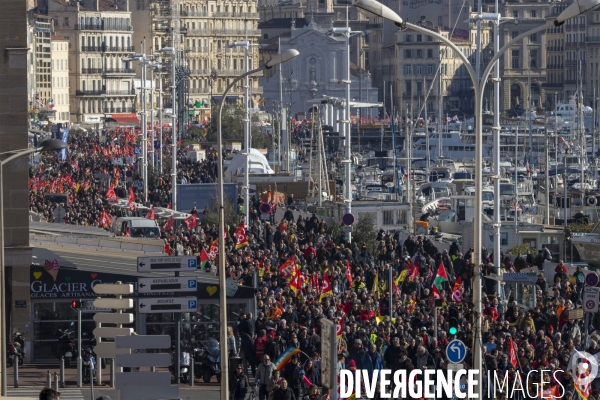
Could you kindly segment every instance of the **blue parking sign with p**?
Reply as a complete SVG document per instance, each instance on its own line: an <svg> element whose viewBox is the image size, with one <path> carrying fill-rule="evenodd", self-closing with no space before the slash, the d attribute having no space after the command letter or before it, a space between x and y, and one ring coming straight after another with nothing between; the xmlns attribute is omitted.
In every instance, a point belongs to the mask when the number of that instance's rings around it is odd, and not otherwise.
<svg viewBox="0 0 600 400"><path fill-rule="evenodd" d="M188 268L192 269L190 268L196 269L197 267L197 260L195 259L189 259L188 262Z"/></svg>
<svg viewBox="0 0 600 400"><path fill-rule="evenodd" d="M197 283L196 279L190 279L192 280L188 280L188 288L195 289L197 287Z"/></svg>
<svg viewBox="0 0 600 400"><path fill-rule="evenodd" d="M188 302L188 309L193 310L197 309L196 308L196 300L191 300L189 301Z"/></svg>

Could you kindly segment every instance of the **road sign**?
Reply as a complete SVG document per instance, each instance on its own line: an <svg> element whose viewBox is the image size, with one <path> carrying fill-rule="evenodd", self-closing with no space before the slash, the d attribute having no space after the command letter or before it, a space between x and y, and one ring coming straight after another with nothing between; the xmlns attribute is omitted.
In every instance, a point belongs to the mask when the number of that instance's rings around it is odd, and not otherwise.
<svg viewBox="0 0 600 400"><path fill-rule="evenodd" d="M93 320L97 323L123 324L129 324L134 322L133 313L97 313L93 316Z"/></svg>
<svg viewBox="0 0 600 400"><path fill-rule="evenodd" d="M324 318L320 318L321 328L321 380L323 386L329 389L333 389L335 384L337 384L337 342L336 325L331 321Z"/></svg>
<svg viewBox="0 0 600 400"><path fill-rule="evenodd" d="M132 373L130 372L116 373L115 385L116 389L121 389L127 386L170 386L171 382L171 373L167 371L163 371L161 372L136 372ZM142 397L133 397L136 398L144 398Z"/></svg>
<svg viewBox="0 0 600 400"><path fill-rule="evenodd" d="M197 297L179 297L177 298L150 298L138 299L138 313L183 312L195 312L197 307Z"/></svg>
<svg viewBox="0 0 600 400"><path fill-rule="evenodd" d="M594 272L590 272L586 275L585 280L585 282L587 286L594 287L598 284L599 280L599 279L598 275Z"/></svg>
<svg viewBox="0 0 600 400"><path fill-rule="evenodd" d="M94 351L99 358L115 358L117 354L128 354L132 351L128 348L124 348L116 349L114 342L98 342L96 346L94 347Z"/></svg>
<svg viewBox="0 0 600 400"><path fill-rule="evenodd" d="M460 370L464 369L464 364L460 363L449 363L446 369L456 372Z"/></svg>
<svg viewBox="0 0 600 400"><path fill-rule="evenodd" d="M171 339L169 335L138 335L136 336L119 336L115 337L115 345L117 349L166 349L171 347Z"/></svg>
<svg viewBox="0 0 600 400"><path fill-rule="evenodd" d="M591 313L598 313L599 308L598 304L599 300L599 296L598 293L589 291L585 291L582 298L583 308L584 312Z"/></svg>
<svg viewBox="0 0 600 400"><path fill-rule="evenodd" d="M583 289L584 292L596 293L600 294L600 287L586 286Z"/></svg>
<svg viewBox="0 0 600 400"><path fill-rule="evenodd" d="M161 277L159 278L138 278L138 292L141 293L166 292L185 292L196 291L197 287L197 277Z"/></svg>
<svg viewBox="0 0 600 400"><path fill-rule="evenodd" d="M261 213L262 214L266 214L270 213L271 208L269 204L267 203L262 203L259 208L259 210Z"/></svg>
<svg viewBox="0 0 600 400"><path fill-rule="evenodd" d="M197 268L197 256L182 256L180 257L138 257L137 260L138 272L143 272L170 271L174 272L179 271L195 271Z"/></svg>
<svg viewBox="0 0 600 400"><path fill-rule="evenodd" d="M93 330L94 336L98 338L115 338L116 336L127 335L131 335L133 332L133 328L124 328L102 327L98 327Z"/></svg>
<svg viewBox="0 0 600 400"><path fill-rule="evenodd" d="M166 353L141 353L137 354L121 354L116 356L115 362L117 367L134 367L134 368L151 366L160 367L167 367L171 365L171 358L170 354Z"/></svg>
<svg viewBox="0 0 600 400"><path fill-rule="evenodd" d="M133 293L133 284L112 283L114 284L98 284L94 285L93 289L94 293L98 294L121 295L129 295Z"/></svg>
<svg viewBox="0 0 600 400"><path fill-rule="evenodd" d="M456 339L451 341L448 345L446 349L446 355L448 359L451 363L459 363L463 361L466 355L466 345L460 340Z"/></svg>
<svg viewBox="0 0 600 400"><path fill-rule="evenodd" d="M108 298L96 298L93 304L95 308L114 309L129 309L133 308L133 299L129 298L122 299Z"/></svg>
<svg viewBox="0 0 600 400"><path fill-rule="evenodd" d="M342 221L344 225L349 226L353 225L355 219L352 213L347 213L342 216Z"/></svg>

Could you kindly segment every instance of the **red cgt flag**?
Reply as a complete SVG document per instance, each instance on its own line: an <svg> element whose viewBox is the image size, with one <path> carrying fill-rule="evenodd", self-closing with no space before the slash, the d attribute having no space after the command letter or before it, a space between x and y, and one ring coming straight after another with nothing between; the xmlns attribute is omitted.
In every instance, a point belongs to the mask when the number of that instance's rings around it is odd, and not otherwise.
<svg viewBox="0 0 600 400"><path fill-rule="evenodd" d="M247 235L246 234L245 225L242 223L239 227L234 233L234 237L236 238L236 249L239 249L248 245Z"/></svg>
<svg viewBox="0 0 600 400"><path fill-rule="evenodd" d="M512 366L516 368L518 364L517 356L516 351L516 347L512 339L513 338L509 338L508 352L509 356L509 360Z"/></svg>
<svg viewBox="0 0 600 400"><path fill-rule="evenodd" d="M133 187L130 187L129 190L128 206L131 211L133 211L137 208L135 204L135 196L134 192Z"/></svg>
<svg viewBox="0 0 600 400"><path fill-rule="evenodd" d="M197 219L196 214L191 214L190 217L186 218L184 221L188 230L190 230L197 227Z"/></svg>
<svg viewBox="0 0 600 400"><path fill-rule="evenodd" d="M353 280L351 272L350 264L347 260L346 265L346 278L350 287L352 287L353 283Z"/></svg>
<svg viewBox="0 0 600 400"><path fill-rule="evenodd" d="M151 220L155 220L155 211L153 206L148 212L145 217L146 218Z"/></svg>
<svg viewBox="0 0 600 400"><path fill-rule="evenodd" d="M174 228L174 221L172 215L166 222L163 227L164 231L168 231Z"/></svg>
<svg viewBox="0 0 600 400"><path fill-rule="evenodd" d="M107 200L114 203L117 203L118 202L116 193L115 192L113 187L112 185L106 193Z"/></svg>

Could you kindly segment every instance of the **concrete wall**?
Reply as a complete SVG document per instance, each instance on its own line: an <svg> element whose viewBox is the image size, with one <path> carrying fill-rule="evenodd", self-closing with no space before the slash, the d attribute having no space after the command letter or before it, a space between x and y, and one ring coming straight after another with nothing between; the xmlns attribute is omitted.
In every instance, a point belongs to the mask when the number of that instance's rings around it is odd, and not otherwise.
<svg viewBox="0 0 600 400"><path fill-rule="evenodd" d="M0 57L0 97L3 101L3 105L0 109L0 152L27 149L28 110L27 87L27 67L28 63L27 52L27 1L0 0L0 49L2 53ZM28 322L31 314L28 291L18 290L20 286L29 282L29 266L31 262L31 250L29 246L28 210L28 158L24 157L7 163L3 168L4 231L5 265L13 268L6 274L12 278L7 281L7 307L2 312L13 307L15 300L26 300L28 308L6 316L11 327L22 326ZM0 341L7 340L3 332Z"/></svg>

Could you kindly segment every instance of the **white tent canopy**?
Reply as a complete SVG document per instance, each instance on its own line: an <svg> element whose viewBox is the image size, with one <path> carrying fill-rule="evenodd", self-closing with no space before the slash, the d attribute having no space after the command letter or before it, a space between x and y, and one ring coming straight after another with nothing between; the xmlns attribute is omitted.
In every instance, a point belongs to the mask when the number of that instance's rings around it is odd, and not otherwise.
<svg viewBox="0 0 600 400"><path fill-rule="evenodd" d="M274 174L275 172L271 169L265 156L257 149L251 148L248 161L249 165L249 174ZM240 175L245 173L245 158L245 150L232 158L225 173L225 181L230 182L232 181L233 175Z"/></svg>

